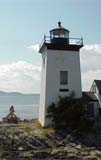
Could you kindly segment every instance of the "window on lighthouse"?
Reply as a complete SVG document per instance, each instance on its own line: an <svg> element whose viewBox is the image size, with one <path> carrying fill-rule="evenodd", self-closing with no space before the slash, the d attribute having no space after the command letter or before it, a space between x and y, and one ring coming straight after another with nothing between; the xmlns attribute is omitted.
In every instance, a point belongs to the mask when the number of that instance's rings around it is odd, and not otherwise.
<svg viewBox="0 0 101 160"><path fill-rule="evenodd" d="M68 84L68 71L60 71L60 83L61 85L65 85Z"/></svg>

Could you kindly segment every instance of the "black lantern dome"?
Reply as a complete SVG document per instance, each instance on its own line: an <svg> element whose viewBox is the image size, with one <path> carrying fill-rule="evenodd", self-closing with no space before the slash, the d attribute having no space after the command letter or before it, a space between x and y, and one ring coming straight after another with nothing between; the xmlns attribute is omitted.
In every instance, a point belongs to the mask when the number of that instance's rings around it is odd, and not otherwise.
<svg viewBox="0 0 101 160"><path fill-rule="evenodd" d="M52 43L58 43L65 44L69 43L69 30L68 30L61 26L61 22L58 22L58 27L51 30L50 31L50 38Z"/></svg>
<svg viewBox="0 0 101 160"><path fill-rule="evenodd" d="M41 44L40 43L39 51L41 54L43 50L46 46L48 48L46 49L61 50L68 50L75 51L79 51L80 48L83 47L83 38L70 38L69 35L69 30L65 29L67 28L62 27L61 22L58 22L58 27L54 28L55 29L50 30L50 36L48 36L44 35L44 38Z"/></svg>

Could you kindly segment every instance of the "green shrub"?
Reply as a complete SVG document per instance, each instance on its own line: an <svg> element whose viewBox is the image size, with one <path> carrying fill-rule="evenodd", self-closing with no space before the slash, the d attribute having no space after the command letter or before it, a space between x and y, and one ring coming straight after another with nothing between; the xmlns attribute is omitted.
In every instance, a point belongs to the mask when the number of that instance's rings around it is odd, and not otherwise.
<svg viewBox="0 0 101 160"><path fill-rule="evenodd" d="M59 97L59 101L55 104L56 103L52 103L48 108L48 112L47 117L51 119L52 123L55 128L62 128L67 127L78 128L82 127L80 128L87 128L89 123L87 117L87 104L82 98L78 99L74 99L71 97Z"/></svg>

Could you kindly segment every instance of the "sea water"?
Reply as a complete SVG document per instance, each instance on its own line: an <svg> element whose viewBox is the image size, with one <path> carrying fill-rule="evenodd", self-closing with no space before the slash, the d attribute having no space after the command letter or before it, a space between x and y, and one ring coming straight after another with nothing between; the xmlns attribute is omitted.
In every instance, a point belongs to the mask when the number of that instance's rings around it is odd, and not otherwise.
<svg viewBox="0 0 101 160"><path fill-rule="evenodd" d="M24 119L32 119L36 118L34 119L38 118L39 105L39 101L40 97L38 94L28 95L23 95L17 94L19 95L3 95L1 96L0 94L0 120L2 120L2 118L6 116L9 112L10 106L13 105L15 110L16 115L23 120Z"/></svg>

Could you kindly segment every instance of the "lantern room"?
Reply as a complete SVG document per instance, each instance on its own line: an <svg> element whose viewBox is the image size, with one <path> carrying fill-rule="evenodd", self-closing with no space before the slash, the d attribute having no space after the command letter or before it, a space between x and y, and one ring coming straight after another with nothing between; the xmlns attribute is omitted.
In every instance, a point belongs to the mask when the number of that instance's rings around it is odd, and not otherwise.
<svg viewBox="0 0 101 160"><path fill-rule="evenodd" d="M58 43L65 44L69 43L69 30L68 30L61 26L61 22L58 22L58 27L54 29L50 30L50 37L51 43Z"/></svg>

